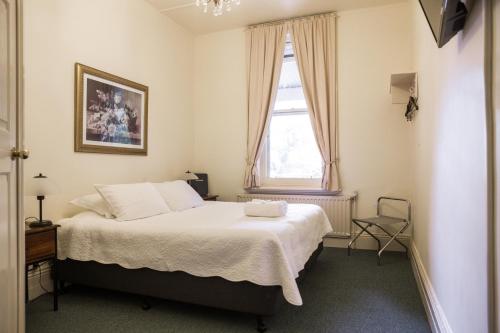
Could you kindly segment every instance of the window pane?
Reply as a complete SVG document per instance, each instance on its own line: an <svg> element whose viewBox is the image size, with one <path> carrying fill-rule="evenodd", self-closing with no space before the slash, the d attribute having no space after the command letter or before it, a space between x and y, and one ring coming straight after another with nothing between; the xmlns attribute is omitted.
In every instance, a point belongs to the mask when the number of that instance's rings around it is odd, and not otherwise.
<svg viewBox="0 0 500 333"><path fill-rule="evenodd" d="M322 159L317 146L314 136L308 113L296 113L288 114L274 115L271 120L269 135L269 172L268 174L270 178L301 178L310 179L322 177Z"/></svg>
<svg viewBox="0 0 500 333"><path fill-rule="evenodd" d="M285 58L281 72L279 86L275 103L274 111L295 110L305 110L307 107L303 92L298 69L297 64L294 58Z"/></svg>
<svg viewBox="0 0 500 333"><path fill-rule="evenodd" d="M279 89L278 91L274 109L275 112L297 110L306 110L307 106L303 92L302 87L295 88Z"/></svg>
<svg viewBox="0 0 500 333"><path fill-rule="evenodd" d="M280 77L279 85L279 89L287 88L302 87L301 82L297 64L294 57L290 58L286 58L283 63L281 72Z"/></svg>

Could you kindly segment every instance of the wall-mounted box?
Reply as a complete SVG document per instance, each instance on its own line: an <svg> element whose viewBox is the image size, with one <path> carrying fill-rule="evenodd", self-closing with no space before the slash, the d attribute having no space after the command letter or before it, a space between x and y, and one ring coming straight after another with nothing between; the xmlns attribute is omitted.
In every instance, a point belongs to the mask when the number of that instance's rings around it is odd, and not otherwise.
<svg viewBox="0 0 500 333"><path fill-rule="evenodd" d="M418 92L417 73L401 73L397 74L391 74L390 92L392 96L392 104L407 104L409 100L410 95L416 97L418 96Z"/></svg>

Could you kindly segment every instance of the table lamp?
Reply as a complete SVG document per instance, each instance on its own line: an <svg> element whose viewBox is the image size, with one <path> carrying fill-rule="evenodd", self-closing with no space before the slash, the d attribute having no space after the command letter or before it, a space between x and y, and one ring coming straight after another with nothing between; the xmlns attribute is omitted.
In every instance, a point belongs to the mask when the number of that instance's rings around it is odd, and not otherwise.
<svg viewBox="0 0 500 333"><path fill-rule="evenodd" d="M191 182L194 181L198 181L199 179L197 175L193 173L188 170L188 171L185 172L182 178L184 180L189 184L191 185Z"/></svg>
<svg viewBox="0 0 500 333"><path fill-rule="evenodd" d="M41 173L38 175L33 177L30 183L30 187L27 193L31 196L36 196L39 203L39 215L38 220L29 224L30 227L34 228L39 227L43 227L52 225L52 221L43 219L43 201L47 195L51 195L57 193L57 187L48 179L49 178Z"/></svg>

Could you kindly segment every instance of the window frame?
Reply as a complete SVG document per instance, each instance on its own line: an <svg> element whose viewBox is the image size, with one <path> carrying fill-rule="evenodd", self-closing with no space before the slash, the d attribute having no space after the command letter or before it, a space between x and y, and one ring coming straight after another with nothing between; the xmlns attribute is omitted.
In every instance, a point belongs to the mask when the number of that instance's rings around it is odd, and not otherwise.
<svg viewBox="0 0 500 333"><path fill-rule="evenodd" d="M322 178L273 178L269 176L270 160L270 131L268 131L264 143L264 147L260 158L259 165L261 180L261 188L279 188L302 189L309 189L316 190L321 189L322 182ZM276 114L272 113L271 117L276 116L295 115L309 114L308 109L294 109L287 111L280 111Z"/></svg>

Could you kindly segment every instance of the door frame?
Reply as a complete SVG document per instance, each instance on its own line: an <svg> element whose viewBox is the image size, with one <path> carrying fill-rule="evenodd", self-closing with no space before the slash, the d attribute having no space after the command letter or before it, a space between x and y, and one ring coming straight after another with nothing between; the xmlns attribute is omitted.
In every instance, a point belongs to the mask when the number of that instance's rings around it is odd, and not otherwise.
<svg viewBox="0 0 500 333"><path fill-rule="evenodd" d="M17 261L17 271L18 279L17 283L18 289L17 293L18 297L18 314L17 318L18 324L18 333L25 333L25 239L24 206L24 185L23 160L18 158L16 163L17 179L17 252L18 256ZM23 35L23 0L16 0L16 53L17 66L16 79L17 88L16 137L16 147L18 151L24 149L24 63L23 48L24 44Z"/></svg>
<svg viewBox="0 0 500 333"><path fill-rule="evenodd" d="M488 206L488 215L490 223L488 230L488 257L489 269L488 286L490 290L489 309L489 325L490 331L500 333L500 212L500 0L485 1L485 75L487 122L488 168L488 191L489 195Z"/></svg>

